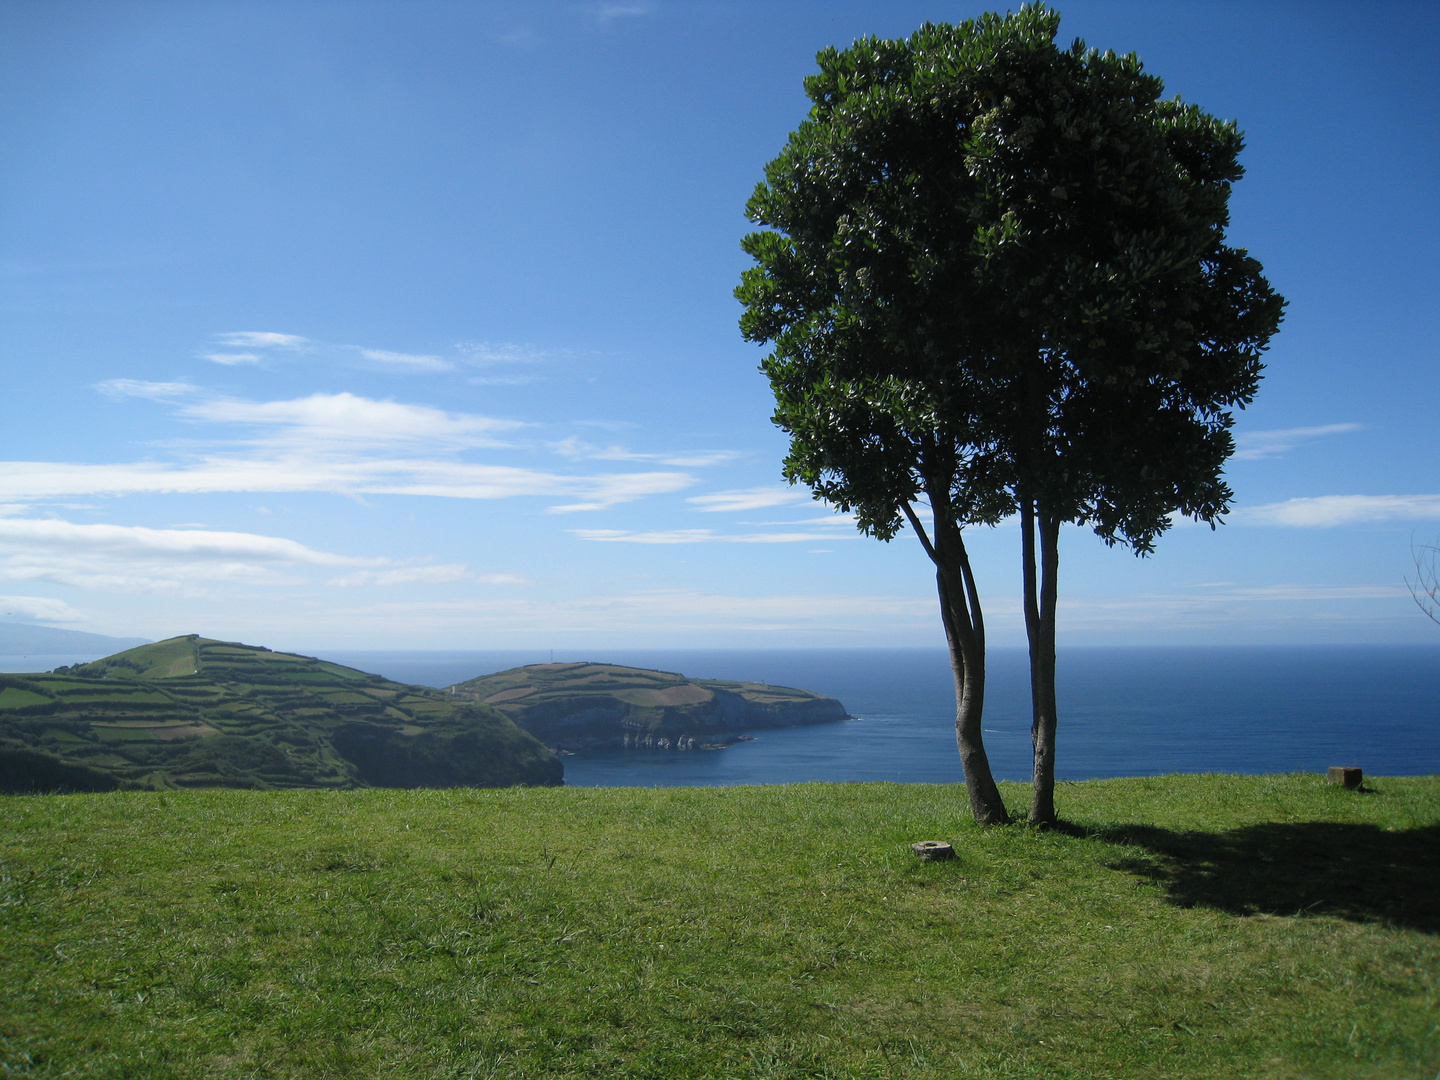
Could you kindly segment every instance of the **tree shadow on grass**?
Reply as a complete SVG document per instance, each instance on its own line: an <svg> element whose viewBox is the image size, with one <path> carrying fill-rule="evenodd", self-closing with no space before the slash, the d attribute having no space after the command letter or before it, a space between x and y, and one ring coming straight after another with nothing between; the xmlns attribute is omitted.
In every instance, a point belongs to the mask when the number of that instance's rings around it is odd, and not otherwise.
<svg viewBox="0 0 1440 1080"><path fill-rule="evenodd" d="M1180 831L1144 826L1126 826L1097 830L1090 835L1115 843L1142 847L1148 854L1123 858L1111 865L1161 884L1171 902L1183 907L1206 907L1240 915L1327 915L1363 923L1384 923L1440 935L1440 825L1389 832L1373 825L1306 822L1258 824L1224 832Z"/></svg>

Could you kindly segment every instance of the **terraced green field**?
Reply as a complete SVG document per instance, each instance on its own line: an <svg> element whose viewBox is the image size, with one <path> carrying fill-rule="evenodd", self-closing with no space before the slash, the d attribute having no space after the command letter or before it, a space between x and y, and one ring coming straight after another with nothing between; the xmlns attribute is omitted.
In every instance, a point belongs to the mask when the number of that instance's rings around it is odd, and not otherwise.
<svg viewBox="0 0 1440 1080"><path fill-rule="evenodd" d="M129 650L95 662L45 675L0 675L0 791L179 787L346 788L370 786L498 786L560 783L562 770L554 755L495 710L423 687L405 685L327 661L190 635Z"/></svg>
<svg viewBox="0 0 1440 1080"><path fill-rule="evenodd" d="M733 740L744 730L840 721L848 718L842 703L804 690L758 683L687 678L677 673L607 664L585 662L530 665L472 679L447 688L449 695L493 706L548 745L568 749L621 746L667 749L714 748Z"/></svg>

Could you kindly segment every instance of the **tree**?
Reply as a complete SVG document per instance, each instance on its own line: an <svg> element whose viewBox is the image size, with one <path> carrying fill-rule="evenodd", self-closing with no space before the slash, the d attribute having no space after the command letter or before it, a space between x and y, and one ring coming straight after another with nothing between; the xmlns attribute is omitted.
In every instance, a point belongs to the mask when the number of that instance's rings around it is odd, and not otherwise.
<svg viewBox="0 0 1440 1080"><path fill-rule="evenodd" d="M953 26L927 24L906 40L866 39L818 54L820 72L804 82L813 106L746 206L750 220L775 230L749 234L742 246L756 261L738 288L745 337L775 345L762 366L776 394L775 422L792 435L784 474L856 516L861 530L888 541L908 520L934 564L957 690L957 737L976 820L1007 820L979 739L984 685L984 622L961 531L1020 511L1036 749L1032 821L1053 821L1055 612L1060 524L1088 524L1106 541L1147 553L1176 511L1216 523L1231 498L1219 472L1232 449L1229 407L1249 403L1258 385L1261 354L1284 306L1247 254L1223 243L1229 186L1238 176L1239 131L1177 101L1160 101L1161 84L1132 57L1055 46L1059 15L1037 4ZM929 536L914 507L923 496L932 514Z"/></svg>
<svg viewBox="0 0 1440 1080"><path fill-rule="evenodd" d="M1012 463L1021 519L1024 605L1031 659L1034 759L1031 822L1052 824L1056 725L1055 643L1059 532L1063 522L1088 525L1108 544L1124 544L1145 556L1178 513L1215 525L1227 512L1232 494L1221 475L1233 449L1231 409L1249 404L1258 388L1264 352L1285 307L1249 254L1226 243L1230 186L1244 174L1237 161L1244 142L1237 128L1178 100L1161 100L1163 84L1134 57L1054 45L1060 17L1047 9L1031 6L1014 19L1023 39L990 59L990 107L972 122L971 177L985 189L978 206L986 275L1001 298L1003 380L1009 392L997 439Z"/></svg>
<svg viewBox="0 0 1440 1080"><path fill-rule="evenodd" d="M1432 621L1440 623L1440 541L1416 545L1412 540L1412 555L1416 571L1415 580L1405 579L1416 605Z"/></svg>

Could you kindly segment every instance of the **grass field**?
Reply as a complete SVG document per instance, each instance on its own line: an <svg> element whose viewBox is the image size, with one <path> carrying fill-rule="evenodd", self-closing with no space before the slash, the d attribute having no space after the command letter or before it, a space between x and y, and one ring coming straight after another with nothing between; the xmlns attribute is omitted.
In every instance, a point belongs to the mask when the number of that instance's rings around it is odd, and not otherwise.
<svg viewBox="0 0 1440 1080"><path fill-rule="evenodd" d="M963 788L919 785L806 785L748 788L130 792L0 798L0 1075L8 1077L1387 1077L1433 1080L1440 1062L1440 778L1380 779L1358 794L1301 776L1187 776L1060 785L1060 809L1075 828L1046 834L1015 826L981 830L965 822ZM958 859L921 863L907 845L931 837L954 841Z"/></svg>

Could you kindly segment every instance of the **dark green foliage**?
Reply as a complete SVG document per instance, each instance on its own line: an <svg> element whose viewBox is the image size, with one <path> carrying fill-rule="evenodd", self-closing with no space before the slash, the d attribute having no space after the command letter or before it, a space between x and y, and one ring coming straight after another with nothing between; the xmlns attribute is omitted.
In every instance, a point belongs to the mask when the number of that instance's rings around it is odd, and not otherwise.
<svg viewBox="0 0 1440 1080"><path fill-rule="evenodd" d="M523 751L522 743L530 740L520 731L497 747L493 721L447 735L426 732L408 737L392 727L367 723L343 723L331 732L332 746L353 765L363 782L376 787L492 787L513 784L515 772L510 751ZM562 772L558 759L551 770L541 774L541 782L560 783Z"/></svg>
<svg viewBox="0 0 1440 1080"><path fill-rule="evenodd" d="M100 776L112 787L347 787L394 783L406 786L560 784L563 769L554 755L495 710L316 659L189 636L148 645L47 676L0 676L0 737L64 761L76 776ZM389 772L353 761L333 738L336 729L359 723L383 736L392 767ZM0 773L0 791L32 791L38 782L25 767ZM92 790L77 780L63 782L72 790ZM340 741L353 749L364 745L352 739Z"/></svg>
<svg viewBox="0 0 1440 1080"><path fill-rule="evenodd" d="M46 792L101 792L114 790L119 784L114 777L91 767L69 763L55 756L10 741L0 741L0 793L28 794Z"/></svg>
<svg viewBox="0 0 1440 1080"><path fill-rule="evenodd" d="M757 261L739 288L746 337L776 344L764 367L777 393L776 421L793 435L786 475L859 516L863 530L889 538L934 469L951 470L951 497L961 523L989 522L1013 510L1017 485L1056 501L1061 516L1091 523L1102 536L1148 550L1174 510L1213 520L1229 503L1218 469L1232 449L1227 408L1251 400L1261 372L1260 356L1284 306L1246 252L1225 245L1230 185L1241 176L1238 129L1178 100L1163 101L1161 80L1144 72L1137 57L1055 46L1059 14L1032 4L1006 18L991 14L959 26L925 25L908 40L863 39L847 50L824 49L805 89L815 104L746 207L751 219L779 230L748 235L743 246Z"/></svg>

